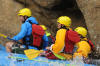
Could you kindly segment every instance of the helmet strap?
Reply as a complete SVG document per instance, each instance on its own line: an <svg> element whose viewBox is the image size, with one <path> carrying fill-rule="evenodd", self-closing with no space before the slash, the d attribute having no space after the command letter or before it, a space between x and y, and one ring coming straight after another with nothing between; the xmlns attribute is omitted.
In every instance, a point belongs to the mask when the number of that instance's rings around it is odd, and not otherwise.
<svg viewBox="0 0 100 66"><path fill-rule="evenodd" d="M81 39L81 40L85 38L84 36L83 38L83 36L79 34Z"/></svg>
<svg viewBox="0 0 100 66"><path fill-rule="evenodd" d="M65 26L61 25L61 28L68 30L70 29Z"/></svg>
<svg viewBox="0 0 100 66"><path fill-rule="evenodd" d="M22 17L24 17L24 21L21 23L25 23L26 19L30 17L24 16Z"/></svg>

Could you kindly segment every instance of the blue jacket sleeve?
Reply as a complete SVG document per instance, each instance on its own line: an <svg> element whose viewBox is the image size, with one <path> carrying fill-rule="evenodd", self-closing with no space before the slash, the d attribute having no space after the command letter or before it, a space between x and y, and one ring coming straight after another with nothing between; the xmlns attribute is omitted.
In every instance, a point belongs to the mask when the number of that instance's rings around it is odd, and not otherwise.
<svg viewBox="0 0 100 66"><path fill-rule="evenodd" d="M23 25L22 23L21 30L17 35L12 38L14 40L20 40L25 37L25 36L27 32L27 28L25 22Z"/></svg>
<svg viewBox="0 0 100 66"><path fill-rule="evenodd" d="M47 38L46 34L42 37L43 41L43 49L46 50L46 48L48 45L48 36Z"/></svg>

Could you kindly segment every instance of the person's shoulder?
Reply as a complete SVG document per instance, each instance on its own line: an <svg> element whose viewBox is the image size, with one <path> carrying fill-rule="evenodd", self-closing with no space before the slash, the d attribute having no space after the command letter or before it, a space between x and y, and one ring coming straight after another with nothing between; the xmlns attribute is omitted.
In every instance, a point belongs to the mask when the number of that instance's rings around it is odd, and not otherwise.
<svg viewBox="0 0 100 66"><path fill-rule="evenodd" d="M26 25L30 23L26 22L21 25Z"/></svg>
<svg viewBox="0 0 100 66"><path fill-rule="evenodd" d="M34 24L38 24L38 23L35 17L30 17L24 22L27 22L32 21L30 22Z"/></svg>
<svg viewBox="0 0 100 66"><path fill-rule="evenodd" d="M35 19L36 19L36 18L32 16L28 18L28 20Z"/></svg>
<svg viewBox="0 0 100 66"><path fill-rule="evenodd" d="M58 35L61 34L59 35L63 34L63 36L66 32L66 29L59 29L57 32Z"/></svg>
<svg viewBox="0 0 100 66"><path fill-rule="evenodd" d="M66 31L66 29L59 29L58 32Z"/></svg>

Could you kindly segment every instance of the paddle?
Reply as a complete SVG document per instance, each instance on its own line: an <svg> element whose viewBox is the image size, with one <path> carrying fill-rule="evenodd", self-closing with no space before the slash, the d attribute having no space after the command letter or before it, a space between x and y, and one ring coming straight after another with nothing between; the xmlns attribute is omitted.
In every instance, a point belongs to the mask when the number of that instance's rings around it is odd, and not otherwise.
<svg viewBox="0 0 100 66"><path fill-rule="evenodd" d="M37 57L42 51L43 53L43 50L38 50L30 49L26 49L28 50L24 50L25 55L29 58L27 59L32 59ZM17 41L14 40L10 38L5 35L0 33L0 36L6 38L10 40L12 40L18 43L19 44L23 44L21 42Z"/></svg>
<svg viewBox="0 0 100 66"><path fill-rule="evenodd" d="M42 51L43 53L43 50L39 50L29 49L28 50L24 50L25 55L29 58L28 59L32 60L32 59L37 57Z"/></svg>
<svg viewBox="0 0 100 66"><path fill-rule="evenodd" d="M23 44L21 42L14 40L9 37L8 37L5 35L0 33L0 36L10 40L12 40L18 43L19 44Z"/></svg>

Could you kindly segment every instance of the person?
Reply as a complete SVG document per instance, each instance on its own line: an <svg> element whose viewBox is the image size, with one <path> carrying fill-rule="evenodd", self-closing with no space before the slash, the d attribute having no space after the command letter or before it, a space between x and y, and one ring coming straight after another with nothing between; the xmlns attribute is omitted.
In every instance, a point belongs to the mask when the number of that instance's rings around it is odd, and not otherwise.
<svg viewBox="0 0 100 66"><path fill-rule="evenodd" d="M17 47L19 47L19 46L23 48L23 47L28 49L30 48L33 49L31 48L36 49L38 48L36 46L35 48L32 44L33 42L36 43L34 40L32 43L32 41L34 37L32 37L32 32L33 34L32 30L33 32L33 25L36 26L38 25L38 23L35 17L32 17L32 15L31 10L27 8L24 8L20 10L18 14L21 22L22 22L21 29L21 30L17 35L12 38L14 41L19 41L20 39L23 43L23 45L16 44ZM9 42L7 43L6 44L6 48L7 52L12 52L13 50L11 49L14 49L15 42ZM46 35L44 34L42 37L43 43L48 44L48 39ZM36 30L35 29L35 31L36 31Z"/></svg>
<svg viewBox="0 0 100 66"><path fill-rule="evenodd" d="M86 35L87 37L87 30L83 27L78 27L74 30L79 34L81 41L76 44L77 49L75 53L73 55L74 58L78 56L79 57L84 57L82 58L87 59L89 55L92 51L93 49L94 51L94 46L92 42L90 41L92 40L87 39Z"/></svg>
<svg viewBox="0 0 100 66"><path fill-rule="evenodd" d="M48 38L48 47L52 45L54 43L55 39L51 34L51 33L47 31L47 27L44 25L40 25L44 30L46 34L46 35Z"/></svg>
<svg viewBox="0 0 100 66"><path fill-rule="evenodd" d="M60 59L64 60L67 59L68 60L72 58L73 51L74 47L75 44L80 41L80 37L79 37L77 32L74 31L70 28L71 24L71 19L67 16L62 16L58 18L57 21L58 26L56 27L60 30L57 31L55 43L51 45L52 46L48 48L48 51L46 51L42 54L41 52L41 57L43 55L49 59Z"/></svg>

